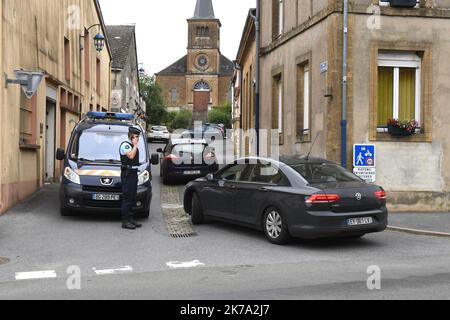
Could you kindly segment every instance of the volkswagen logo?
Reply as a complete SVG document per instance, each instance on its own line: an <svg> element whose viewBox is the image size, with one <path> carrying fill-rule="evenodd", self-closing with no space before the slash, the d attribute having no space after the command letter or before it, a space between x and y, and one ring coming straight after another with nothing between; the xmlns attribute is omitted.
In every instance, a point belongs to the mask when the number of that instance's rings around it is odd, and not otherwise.
<svg viewBox="0 0 450 320"><path fill-rule="evenodd" d="M357 193L355 196L358 201L361 201L362 199L362 194L361 193Z"/></svg>
<svg viewBox="0 0 450 320"><path fill-rule="evenodd" d="M111 186L113 183L113 179L109 178L102 178L101 180L101 184L105 186Z"/></svg>

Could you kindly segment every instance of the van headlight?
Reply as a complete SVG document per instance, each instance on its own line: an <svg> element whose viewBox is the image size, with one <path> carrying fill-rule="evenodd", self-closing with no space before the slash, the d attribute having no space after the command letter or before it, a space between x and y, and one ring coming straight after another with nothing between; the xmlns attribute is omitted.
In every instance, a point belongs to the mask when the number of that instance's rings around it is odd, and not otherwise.
<svg viewBox="0 0 450 320"><path fill-rule="evenodd" d="M81 184L80 180L80 176L76 173L69 167L66 167L64 171L64 177L73 183L80 185Z"/></svg>
<svg viewBox="0 0 450 320"><path fill-rule="evenodd" d="M138 176L138 185L141 186L148 182L150 179L150 174L147 170L145 171Z"/></svg>

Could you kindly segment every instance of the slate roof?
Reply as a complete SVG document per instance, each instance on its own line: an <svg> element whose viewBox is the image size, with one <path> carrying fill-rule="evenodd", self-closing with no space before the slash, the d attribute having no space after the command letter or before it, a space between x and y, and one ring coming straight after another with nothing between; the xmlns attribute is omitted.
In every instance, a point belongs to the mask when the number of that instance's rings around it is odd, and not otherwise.
<svg viewBox="0 0 450 320"><path fill-rule="evenodd" d="M196 6L193 19L215 19L214 8L213 10L212 0L197 0Z"/></svg>
<svg viewBox="0 0 450 320"><path fill-rule="evenodd" d="M186 55L165 69L156 74L163 75L186 75L187 71L187 55ZM223 55L220 55L220 64L219 75L232 75L234 71L234 65L232 61L231 61Z"/></svg>
<svg viewBox="0 0 450 320"><path fill-rule="evenodd" d="M180 74L185 75L187 72L187 55L186 55L165 69L157 73L160 74Z"/></svg>
<svg viewBox="0 0 450 320"><path fill-rule="evenodd" d="M110 25L106 26L108 38L111 47L113 60L112 67L114 69L124 69L125 65L130 54L130 50L132 46L135 36L135 25Z"/></svg>

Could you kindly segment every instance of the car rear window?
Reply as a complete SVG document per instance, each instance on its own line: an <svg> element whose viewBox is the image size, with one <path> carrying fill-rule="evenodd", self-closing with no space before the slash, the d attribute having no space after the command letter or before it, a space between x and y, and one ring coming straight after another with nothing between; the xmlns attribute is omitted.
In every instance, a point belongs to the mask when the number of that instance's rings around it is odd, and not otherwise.
<svg viewBox="0 0 450 320"><path fill-rule="evenodd" d="M311 184L316 183L340 182L362 181L361 179L352 173L345 169L337 165L328 163L308 163L304 164L290 165L296 171Z"/></svg>
<svg viewBox="0 0 450 320"><path fill-rule="evenodd" d="M180 145L175 145L172 149L172 154L178 155L185 154L190 154L197 155L201 154L202 155L205 150L207 146L203 144L178 144Z"/></svg>

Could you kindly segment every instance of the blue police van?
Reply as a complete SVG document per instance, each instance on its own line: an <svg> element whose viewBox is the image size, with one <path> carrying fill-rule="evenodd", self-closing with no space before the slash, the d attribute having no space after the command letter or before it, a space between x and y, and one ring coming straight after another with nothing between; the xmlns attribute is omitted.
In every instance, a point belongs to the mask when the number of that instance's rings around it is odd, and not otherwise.
<svg viewBox="0 0 450 320"><path fill-rule="evenodd" d="M77 213L121 213L122 194L120 148L122 142L129 141L128 136L129 128L133 127L141 131L141 138L139 144L140 153L138 179L138 191L133 211L137 217L149 218L152 196L152 187L151 164L159 164L159 155L155 154L150 157L145 132L136 122L134 115L130 114L94 112L89 112L83 120L79 122L72 132L67 151L58 148L56 159L64 162L62 169L62 178L60 190L60 211L62 216L68 216Z"/></svg>

